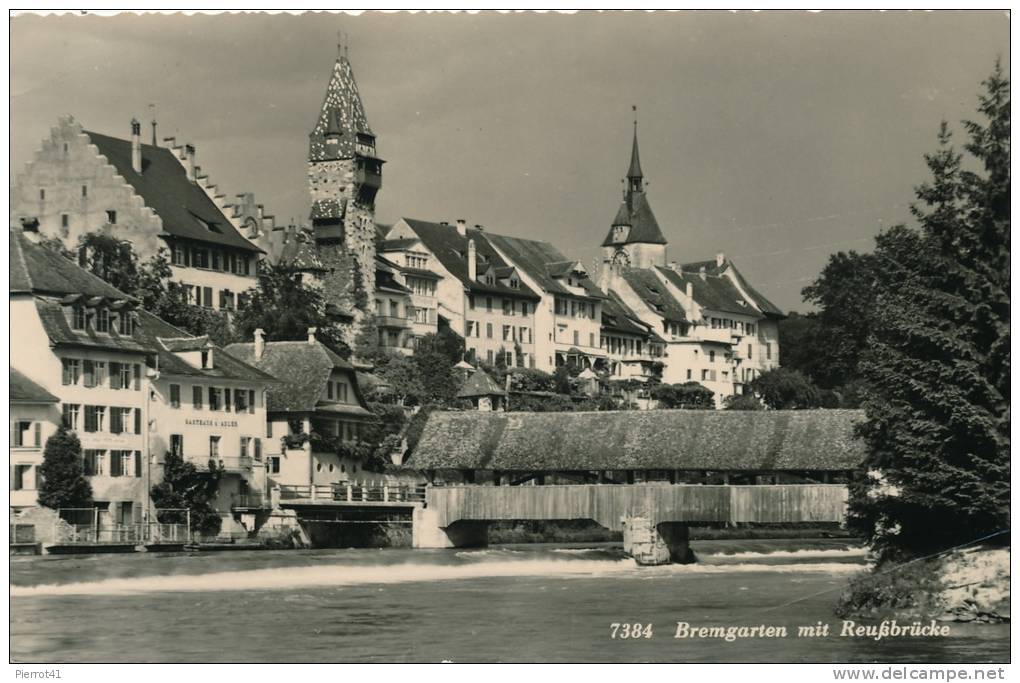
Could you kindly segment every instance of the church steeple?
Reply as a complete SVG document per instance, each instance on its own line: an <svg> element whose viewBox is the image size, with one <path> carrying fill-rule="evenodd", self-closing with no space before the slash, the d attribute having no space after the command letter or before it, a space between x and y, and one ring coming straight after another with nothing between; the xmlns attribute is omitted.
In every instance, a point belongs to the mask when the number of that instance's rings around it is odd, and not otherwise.
<svg viewBox="0 0 1020 683"><path fill-rule="evenodd" d="M627 175L629 192L643 192L643 175L640 164L637 131L636 106L633 108L635 112L631 160Z"/></svg>

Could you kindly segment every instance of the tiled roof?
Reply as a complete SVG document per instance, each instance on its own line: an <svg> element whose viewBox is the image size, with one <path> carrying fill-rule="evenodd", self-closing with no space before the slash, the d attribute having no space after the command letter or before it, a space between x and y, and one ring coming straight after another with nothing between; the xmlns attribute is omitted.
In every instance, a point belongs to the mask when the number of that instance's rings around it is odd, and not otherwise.
<svg viewBox="0 0 1020 683"><path fill-rule="evenodd" d="M355 154L356 133L372 134L349 60L343 56L339 56L334 66L317 122L310 135L309 161L352 158ZM330 127L338 129L340 134L338 142L334 145L326 145L325 134Z"/></svg>
<svg viewBox="0 0 1020 683"><path fill-rule="evenodd" d="M440 275L430 270L406 267L401 267L400 271L402 274L434 279L442 279Z"/></svg>
<svg viewBox="0 0 1020 683"><path fill-rule="evenodd" d="M210 343L207 336L190 337L187 332L175 327L144 310L139 310L138 315L137 336L149 346L155 349L158 357L158 366L161 374L228 379L267 383L276 383L276 378L226 353L215 345ZM205 369L196 367L177 356L174 352L207 349L213 349L213 368Z"/></svg>
<svg viewBox="0 0 1020 683"><path fill-rule="evenodd" d="M685 322L687 318L681 303L675 299L666 287L656 276L651 269L632 269L622 270L622 277L640 298L658 315L671 322Z"/></svg>
<svg viewBox="0 0 1020 683"><path fill-rule="evenodd" d="M322 262L313 237L306 231L302 230L291 234L281 248L277 263L293 270L306 271L325 271L326 269Z"/></svg>
<svg viewBox="0 0 1020 683"><path fill-rule="evenodd" d="M111 325L109 333L97 333L90 324L85 330L75 330L71 328L63 305L57 300L36 296L35 303L40 320L52 346L67 346L111 350L132 353L150 353L155 350L142 339L136 329L134 338L119 334L116 326Z"/></svg>
<svg viewBox="0 0 1020 683"><path fill-rule="evenodd" d="M410 464L419 469L498 469L502 471L664 469L743 471L843 471L861 468L865 455L865 445L853 435L856 426L865 418L861 410L741 411L650 410L542 413L435 412L429 417Z"/></svg>
<svg viewBox="0 0 1020 683"><path fill-rule="evenodd" d="M142 174L134 172L131 161L131 142L85 130L92 142L151 209L161 218L165 232L174 237L195 240L253 252L262 250L243 237L201 187L188 179L185 169L170 149L142 144Z"/></svg>
<svg viewBox="0 0 1020 683"><path fill-rule="evenodd" d="M394 277L393 273L383 268L376 268L375 273L375 284L377 289L383 289L404 294L409 294L411 290L400 284Z"/></svg>
<svg viewBox="0 0 1020 683"><path fill-rule="evenodd" d="M633 335L649 336L649 329L643 324L639 323L636 315L627 308L615 293L611 291L609 297L604 301L601 308L602 314L601 326L605 329L613 330Z"/></svg>
<svg viewBox="0 0 1020 683"><path fill-rule="evenodd" d="M396 251L402 251L408 249L416 244L420 242L420 240L416 238L400 238L396 239L383 240L380 244L379 251L383 252Z"/></svg>
<svg viewBox="0 0 1020 683"><path fill-rule="evenodd" d="M601 246L609 246L633 243L667 244L667 242L655 218L644 192L628 192L627 196L622 203L612 225L627 225L631 226L626 239L620 243L613 240L613 231L612 226Z"/></svg>
<svg viewBox="0 0 1020 683"><path fill-rule="evenodd" d="M483 369L479 368L463 383L456 396L458 398L469 398L481 396L505 396L505 392Z"/></svg>
<svg viewBox="0 0 1020 683"><path fill-rule="evenodd" d="M405 222L446 269L472 292L494 294L534 300L541 298L523 283L516 289L499 283L491 284L469 279L467 262L468 240L474 239L478 259L502 268L508 265L488 243L484 237L488 234L470 227L466 231L466 236L461 236L455 226L439 224L415 219L403 218ZM481 263L478 272L482 272Z"/></svg>
<svg viewBox="0 0 1020 683"><path fill-rule="evenodd" d="M752 286L750 284L731 261L728 261L734 275L753 302L765 315L775 317L786 317L785 313Z"/></svg>
<svg viewBox="0 0 1020 683"><path fill-rule="evenodd" d="M685 293L687 282L692 285L693 297L696 303L705 308L716 311L734 313L758 317L758 311L752 306L747 301L725 275L717 274L709 274L707 270L703 279L700 272L688 270L677 272L669 268L657 267L659 272L679 290Z"/></svg>
<svg viewBox="0 0 1020 683"><path fill-rule="evenodd" d="M9 367L9 401L13 403L58 403L59 399L14 368Z"/></svg>
<svg viewBox="0 0 1020 683"><path fill-rule="evenodd" d="M322 397L326 395L325 385L334 369L345 371L352 385L360 408L367 410L352 365L341 358L320 342L309 344L305 341L266 342L262 358L255 358L253 343L232 344L223 349L229 354L281 380L279 384L268 389L268 411L273 412L286 412L309 413L321 411L319 405Z"/></svg>
<svg viewBox="0 0 1020 683"><path fill-rule="evenodd" d="M586 276L579 281L585 293L581 295L573 292L555 278L554 273L561 273L565 275L569 268L566 264L577 263L568 259L552 245L547 242L506 236L485 232L485 236L514 264L535 280L542 288L550 293L601 299L605 296L592 281ZM553 273L548 268L553 267Z"/></svg>
<svg viewBox="0 0 1020 683"><path fill-rule="evenodd" d="M310 214L311 220L322 219L329 219L342 220L345 216L347 201L346 199L319 199L313 202Z"/></svg>
<svg viewBox="0 0 1020 683"><path fill-rule="evenodd" d="M31 242L18 229L10 229L9 234L9 247L10 261L9 276L10 292L60 295L69 294L81 294L91 297L102 297L110 299L133 300L129 296L55 251Z"/></svg>

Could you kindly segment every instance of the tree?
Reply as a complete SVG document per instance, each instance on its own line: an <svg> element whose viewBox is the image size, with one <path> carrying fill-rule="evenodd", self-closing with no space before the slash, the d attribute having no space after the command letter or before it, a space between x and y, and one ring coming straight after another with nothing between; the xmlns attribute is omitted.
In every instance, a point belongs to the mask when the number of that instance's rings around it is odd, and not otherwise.
<svg viewBox="0 0 1020 683"><path fill-rule="evenodd" d="M657 407L663 409L714 409L714 394L711 390L696 382L690 381L682 384L660 384L653 387L650 391L650 395L657 403Z"/></svg>
<svg viewBox="0 0 1020 683"><path fill-rule="evenodd" d="M188 514L180 510L190 510L191 530L210 536L218 534L222 524L222 520L215 507L215 503L224 471L215 461L210 460L206 471L200 471L193 463L185 461L180 455L168 451L165 456L163 477L162 481L151 489L152 502L159 512L158 518L161 523L184 523Z"/></svg>
<svg viewBox="0 0 1020 683"><path fill-rule="evenodd" d="M570 395L573 391L570 372L568 365L561 365L555 368L553 375L553 389L556 393Z"/></svg>
<svg viewBox="0 0 1020 683"><path fill-rule="evenodd" d="M39 486L38 498L40 505L53 509L92 507L92 488L84 474L82 450L79 439L75 433L62 426L47 439L39 472L42 480Z"/></svg>
<svg viewBox="0 0 1020 683"><path fill-rule="evenodd" d="M816 408L821 406L822 397L818 389L810 379L800 371L784 367L768 371L756 377L750 384L750 389L768 408L777 410L802 409Z"/></svg>
<svg viewBox="0 0 1020 683"><path fill-rule="evenodd" d="M325 300L320 290L303 282L301 275L287 268L260 262L257 287L249 291L248 301L238 309L234 322L236 337L246 340L251 339L256 329L263 329L267 341L280 341L306 339L308 328L317 328L317 338L345 358L350 357L350 348L344 341L343 332L337 320L327 314Z"/></svg>
<svg viewBox="0 0 1020 683"><path fill-rule="evenodd" d="M759 399L752 393L730 395L724 401L725 410L744 410L751 411L762 410L764 407Z"/></svg>
<svg viewBox="0 0 1020 683"><path fill-rule="evenodd" d="M399 406L417 403L424 393L424 388L422 383L418 364L410 357L401 355L388 358L385 364L378 365L374 373L391 387L393 396Z"/></svg>
<svg viewBox="0 0 1020 683"><path fill-rule="evenodd" d="M130 241L119 239L109 234L100 232L91 232L80 235L77 247L80 265L123 292L134 294L138 288L139 280L138 258Z"/></svg>
<svg viewBox="0 0 1020 683"><path fill-rule="evenodd" d="M1009 345L1010 106L1009 85L997 64L979 100L983 123L964 122L969 138L965 147L979 171L965 171L961 155L951 146L951 133L944 122L938 134L938 149L925 157L932 178L916 189L917 202L911 207L920 229L896 228L881 236L876 250L885 273L879 288L871 337L861 365L868 387L864 402L867 419L860 431L869 449L865 465L870 475L852 488L851 510L856 521L883 556L918 555L1010 529Z"/></svg>

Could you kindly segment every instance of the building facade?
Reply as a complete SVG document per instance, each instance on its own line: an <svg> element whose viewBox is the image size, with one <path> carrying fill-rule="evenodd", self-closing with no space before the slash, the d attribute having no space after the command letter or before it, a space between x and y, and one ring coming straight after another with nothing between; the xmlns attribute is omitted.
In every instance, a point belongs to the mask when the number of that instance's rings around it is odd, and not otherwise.
<svg viewBox="0 0 1020 683"><path fill-rule="evenodd" d="M233 211L195 162L195 145L178 145L173 138L164 139L164 146L142 143L139 122L132 121L130 139L121 139L86 130L70 116L61 118L11 188L11 227L34 226L46 237L59 238L68 250L78 250L79 238L88 233L103 233L128 241L143 262L164 248L171 263L171 280L185 286L191 303L216 310L233 310L247 290L255 286L260 249L239 233L227 214Z"/></svg>
<svg viewBox="0 0 1020 683"><path fill-rule="evenodd" d="M10 507L16 511L38 505L38 487L41 482L39 472L43 457L43 449L47 440L59 427L61 416L58 398L11 366L9 375L10 441Z"/></svg>

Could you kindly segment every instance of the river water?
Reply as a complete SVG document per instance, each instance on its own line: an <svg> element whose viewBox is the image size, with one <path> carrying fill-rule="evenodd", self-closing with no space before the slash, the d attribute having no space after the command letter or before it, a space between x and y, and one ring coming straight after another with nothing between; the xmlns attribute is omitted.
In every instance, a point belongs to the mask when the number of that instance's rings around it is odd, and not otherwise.
<svg viewBox="0 0 1020 683"><path fill-rule="evenodd" d="M852 575L865 567L865 552L836 541L693 541L699 564L639 568L616 547L504 546L475 550L364 549L23 557L11 558L11 658L16 662L348 662L520 661L807 662L1003 662L1009 659L1009 625L952 624L950 637L871 639L838 637L841 622L832 613L833 602ZM697 626L786 626L787 638L674 639L678 620ZM652 638L611 639L613 622L652 624ZM830 624L829 637L797 637L798 626Z"/></svg>

